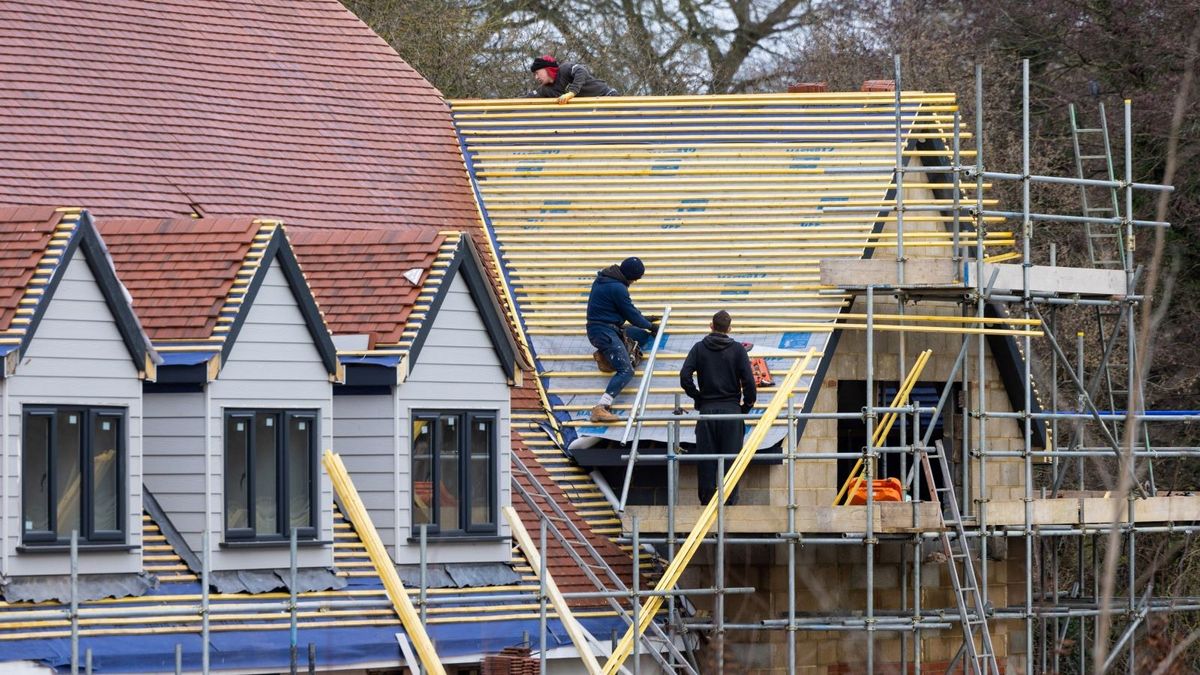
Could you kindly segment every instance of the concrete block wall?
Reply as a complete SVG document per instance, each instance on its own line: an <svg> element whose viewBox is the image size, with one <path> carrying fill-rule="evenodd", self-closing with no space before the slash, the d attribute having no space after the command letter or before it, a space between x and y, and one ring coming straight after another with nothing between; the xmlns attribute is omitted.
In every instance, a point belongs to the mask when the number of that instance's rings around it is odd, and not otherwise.
<svg viewBox="0 0 1200 675"><path fill-rule="evenodd" d="M812 412L837 413L838 382L866 380L866 337L864 331L846 331L842 335L833 360L825 373ZM933 353L921 376L921 381L944 382L949 376L961 345L961 335L953 333L904 333L907 372L921 351L932 348ZM838 489L836 459L797 461L795 468L796 503L802 506L831 505ZM786 466L752 466L743 479L741 503L786 506L788 499ZM989 458L987 464L987 497L995 500L1018 499L1023 496L1023 469L1019 458ZM879 381L900 381L905 373L899 369L900 333L876 333L875 378ZM807 422L798 446L801 452L834 452L837 446L837 420L814 419ZM992 419L986 423L987 447L996 450L1020 450L1024 444L1020 426L1011 419ZM985 395L987 408L994 411L1011 411L1012 407L996 366L989 358L986 367ZM967 363L971 384L965 398L968 409L975 409L978 393L975 384L976 358L973 345ZM958 307L953 303L923 302L920 314L958 316ZM975 461L971 476L971 494L980 495L979 465ZM896 304L879 302L876 309L881 314L897 313ZM972 419L971 446L979 446L979 425ZM862 311L860 301L855 311Z"/></svg>
<svg viewBox="0 0 1200 675"><path fill-rule="evenodd" d="M797 551L796 606L798 617L865 612L867 574L864 549L860 546L804 546ZM787 556L785 546L730 546L726 553L726 586L754 586L755 594L726 596L725 623L756 623L765 619L787 619ZM817 675L865 672L866 633L862 631L796 632L796 672ZM787 672L786 631L730 631L725 634L725 672L779 674ZM912 602L911 545L885 541L877 547L874 596L876 611L899 610ZM1006 560L989 561L989 601L998 606L1019 602L1024 594L1021 554L1015 548ZM921 598L923 609L954 611L955 603L944 563L922 563ZM1004 672L1023 672L1022 623L992 623L992 641ZM963 637L956 624L953 629L923 632L921 637L922 661L927 670L954 658ZM875 643L876 672L897 672L902 656L902 639L894 633L877 632ZM711 587L714 576L714 556L710 546L701 550L685 575L684 587ZM714 603L709 597L694 597L694 602L701 615L712 618ZM715 642L709 640L700 654L701 664L716 664ZM910 634L902 658L912 663L915 645Z"/></svg>

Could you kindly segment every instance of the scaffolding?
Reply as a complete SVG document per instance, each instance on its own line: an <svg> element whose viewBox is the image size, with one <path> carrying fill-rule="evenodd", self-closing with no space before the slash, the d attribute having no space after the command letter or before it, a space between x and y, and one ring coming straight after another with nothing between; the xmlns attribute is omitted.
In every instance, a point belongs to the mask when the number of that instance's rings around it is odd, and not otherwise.
<svg viewBox="0 0 1200 675"><path fill-rule="evenodd" d="M895 235L874 234L870 245L894 248L890 281L829 289L864 301L860 314L839 313L835 329L862 331L866 347L866 397L859 412L800 411L787 398L805 364L796 364L764 415L682 415L644 405L650 374L643 378L629 426L657 425L666 429L665 455L627 453L631 465L663 464L667 478L663 536L645 536L636 510L626 515L634 575L627 586L515 454L513 496L526 502L539 517L539 538L524 533L521 544L537 576L540 634L534 645L545 667L551 604L580 647L602 653L605 649L570 618L569 600L603 599L628 625L628 640L613 641L603 672L618 672L630 654L629 671L640 673L645 656L665 673L723 673L730 633L780 632L786 644L786 673L796 673L798 632L856 632L863 638L863 671L883 672L876 648L881 635L900 638L899 662L886 664L919 673L928 666L922 636L962 632L962 646L944 667L974 673L997 672L988 630L999 624L1018 624L1022 648L1007 650L1024 660L1025 672L1093 673L1088 650L1102 640L1109 655L1102 670L1122 663L1127 672L1136 672L1136 633L1154 614L1200 611L1200 598L1157 596L1152 583L1138 583L1138 538L1200 533L1200 523L1175 513L1194 514L1196 498L1163 495L1151 462L1200 456L1198 447L1153 447L1139 427L1200 422L1200 413L1148 411L1141 406L1135 315L1140 302L1134 228L1168 227L1166 222L1133 219L1133 193L1172 188L1132 182L1131 103L1124 105L1124 177L1100 178L1030 175L1028 63L1023 64L1023 159L1020 173L993 172L984 166L982 70L976 67L973 165L964 162L960 114L954 109L949 166L906 167L902 128L900 62L895 59L895 201L886 214ZM749 455L783 463L787 480L786 525L773 533L731 534L725 499L747 467L739 456L687 539L678 537L680 467L688 462L717 461L721 478L731 457L682 452L682 429L703 418L755 421L763 432L779 417L786 431L778 450L757 451L759 433L750 437ZM1102 228L1119 230L1121 265L1106 265L1124 276L1123 291L1109 298L1042 288L1032 254L1036 222L1072 223L1086 226L1090 245ZM865 603L833 613L803 615L797 601L798 557L802 547L863 550L865 562ZM882 406L875 392L879 335L896 334L896 382L903 382L922 357L909 361L907 336L931 332L953 335L958 349L937 355L951 365L933 406L897 397ZM755 593L755 587L728 585L724 565L730 547L782 547L787 570L786 611L752 622L726 620L725 598ZM860 462L865 499L862 520L841 519L831 527L813 528L801 520L795 480L798 467L841 459ZM929 242L905 231L905 219L923 211L904 199L905 173L943 174L952 204L935 206L950 234L933 245L948 249L951 263L945 284L912 281L916 263L905 249ZM1040 505L1056 500L1087 506L1087 460L1114 460L1129 484L1128 494L1098 501L1109 517L1063 524L1034 512ZM989 337L1019 340L1024 406L1014 411L988 408ZM1080 215L1036 213L1032 205L1033 184L1061 184L1105 190L1124 197L1107 216L1085 202ZM801 452L798 425L817 420L865 423L867 443L857 452ZM906 528L880 528L874 480L883 457L897 457L910 501L901 503L913 522ZM997 605L989 598L990 551L1009 539L1021 543L1022 603ZM421 579L414 607L398 582L388 595L353 607L397 608L412 636L423 636L428 606L438 604L425 583L426 537L421 533ZM1099 364L1087 373L1083 335L1064 347L1055 332L1064 312L1110 312L1113 320L1101 324ZM1021 226L1011 240L1019 244L1020 284L997 288L996 258L986 256L990 223L1012 220ZM989 494L988 465L999 460L1019 460L1023 491L1018 518L997 514ZM928 544L943 544L958 606L924 605L922 589ZM875 603L876 552L885 543L902 549L901 607L884 610ZM550 538L558 541L597 588L594 592L560 593L550 577L545 554ZM1114 531L1124 538L1125 590L1106 603L1100 595L1102 542ZM956 389L972 401L961 405L958 464L932 440L933 420L947 416ZM1004 212L984 203L984 181L1016 181L1022 188L1021 210ZM700 588L680 587L687 561L701 546L713 551L714 573ZM988 424L1020 423L1021 448L990 448ZM640 569L648 546L667 568L656 588L642 588ZM1049 354L1047 391L1035 397L1032 367L1037 339ZM295 617L309 602L297 596L271 600L269 610L291 614L293 664L296 670ZM78 613L74 583L70 608L55 614L71 621L72 669L80 669ZM207 660L209 561L204 556L201 607L187 609L203 618L205 672ZM915 314L921 300L958 304L958 317ZM874 427L889 416L898 423L899 443L890 444ZM712 598L713 610L708 618L691 613L692 598ZM1122 353L1124 390L1112 382L1111 364ZM707 636L713 666L701 665L698 636ZM427 637L417 639L424 659L436 658ZM1045 449L1036 450L1035 427L1045 426ZM826 209L875 213L878 208L845 206ZM490 598L529 601L529 593ZM897 306L894 315L877 311L880 303ZM1000 305L1012 307L1019 316L995 313ZM1104 617L1112 623L1111 633L1098 634ZM939 458L940 487L929 462ZM355 514L354 526L369 524L364 514ZM932 498L921 501L922 478ZM589 672L598 672L594 659L585 659Z"/></svg>
<svg viewBox="0 0 1200 675"><path fill-rule="evenodd" d="M1092 673L1091 656L1100 640L1108 653L1102 673L1119 664L1132 674L1137 666L1135 634L1153 614L1200 610L1200 599L1156 596L1152 581L1138 583L1138 537L1196 533L1200 526L1140 508L1163 491L1154 478L1153 461L1200 456L1200 447L1151 447L1146 426L1200 422L1196 411L1147 411L1141 403L1135 321L1141 268L1135 264L1135 229L1169 227L1168 223L1133 218L1134 192L1170 191L1172 187L1132 182L1131 103L1124 104L1124 177L1114 177L1106 122L1102 127L1110 176L1095 178L1031 175L1028 61L1023 63L1022 162L1020 173L1001 173L984 166L983 73L975 68L975 162L964 164L959 113L954 111L951 166L906 168L902 138L900 61L895 58L895 203L888 214L895 224L895 275L889 282L836 289L864 299L867 394L860 413L800 413L790 404L782 415L788 431L777 452L758 452L758 458L782 460L788 480L787 529L774 535L736 536L727 532L724 501L714 497L711 518L702 515L687 542L713 547L716 566L705 588L678 589L680 552L691 555L676 533L680 464L716 460L724 477L726 456L682 452L680 429L701 419L761 420L760 415L680 415L645 409L644 394L651 375L643 377L629 425L665 424L667 441L664 455L624 455L631 465L666 464L665 537L644 536L637 515L627 516L629 545L654 545L669 569L655 591L630 592L638 601L667 602L663 620L670 636L708 635L714 659L708 672L723 673L729 633L783 630L787 647L786 673L798 672L795 634L799 631L861 631L865 673L880 672L875 646L880 633L901 636L900 663L903 672L923 672L922 633L983 624L982 638L970 630L946 672L997 672L987 625L1015 622L1023 648L1009 647L1026 672ZM924 316L909 313L919 300L950 301L962 307L957 356L933 408L901 400L884 407L873 393L880 298L899 309L889 322L917 330ZM912 264L906 254L905 220L904 173L944 170L953 201L949 220L953 277L934 289L927 282L905 283ZM867 514L859 526L815 537L798 527L794 469L801 462L827 462L838 459L857 459L864 468ZM866 551L866 605L825 616L798 616L796 591L799 547L861 547ZM1110 298L1041 287L1045 274L1035 278L1032 246L1039 221L1084 225L1093 266L1123 272L1124 289ZM725 619L724 596L746 589L726 586L724 569L727 547L768 544L787 552L787 616L733 624ZM949 521L934 498L936 519L916 518L911 533L876 532L873 468L886 455L899 455L914 514L920 512L920 464L931 489L948 501ZM1113 460L1130 488L1103 503L1121 508L1104 521L1057 524L1034 515L1039 501L1067 498L1085 500L1098 483L1088 480L1087 460ZM939 539L957 544L947 564L964 558L971 585L954 584L961 598L973 591L979 598L954 608L922 606L923 543ZM1006 335L1020 342L1024 406L1014 411L988 409L988 335ZM946 464L940 490L926 457L950 458L930 445L931 422L922 434L922 415L938 420L956 386L975 395L971 405L962 405L957 487ZM869 440L860 452L799 452L796 423L815 419L864 420ZM997 606L989 598L989 549L1008 539L1022 543L1023 602ZM901 610L879 611L874 603L875 550L886 540L908 548ZM1019 287L998 290L983 247L990 223L999 218L1017 224ZM988 489L989 462L1019 459L1024 504L1019 519L992 519ZM1111 210L1083 201L1081 214L1038 213L1030 195L1035 184L1064 184L1114 195ZM1090 374L1085 367L1083 335L1064 347L1055 332L1065 312L1098 312L1101 359ZM1124 593L1114 593L1109 607L1100 595L1104 541L1112 531L1124 538ZM1021 210L1001 211L983 202L984 181L1014 181L1021 186ZM989 448L988 425L1017 421L1024 441L1019 449ZM900 444L883 446L872 429L879 416L891 414L900 418ZM711 618L685 617L678 602L690 595L711 595L714 600ZM1044 393L1035 391L1032 365L1036 347L1043 347L1050 361ZM899 329L897 382L905 379L908 363L906 328ZM1093 247L1112 233L1119 260L1100 260ZM618 645L604 672L614 672L632 647ZM1033 443L1037 424L1045 426L1044 450ZM1112 633L1098 634L1102 614L1111 621ZM1077 128L1073 108L1070 117L1079 157ZM718 496L734 488L721 482ZM642 614L641 625L657 626Z"/></svg>

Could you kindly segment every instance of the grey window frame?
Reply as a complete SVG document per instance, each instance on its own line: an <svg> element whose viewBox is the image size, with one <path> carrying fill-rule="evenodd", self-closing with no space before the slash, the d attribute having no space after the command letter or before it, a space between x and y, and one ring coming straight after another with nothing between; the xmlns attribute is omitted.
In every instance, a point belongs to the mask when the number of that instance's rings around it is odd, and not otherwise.
<svg viewBox="0 0 1200 675"><path fill-rule="evenodd" d="M246 419L253 422L258 415L273 415L277 426L275 455L276 469L275 491L277 531L260 534L253 525L255 521L255 499L251 490L247 505L247 523L251 526L244 528L230 528L228 523L229 515L229 495L222 484L222 495L224 540L228 542L285 542L290 540L289 484L288 475L287 429L290 420L299 419L309 421L309 455L307 459L309 470L309 524L296 530L298 540L315 540L318 534L317 521L318 516L317 499L319 479L317 468L320 410L303 409L225 408L222 415L222 472L228 471L228 424L231 419ZM253 488L255 481L254 452L247 450L247 483ZM248 449L253 448L255 423L249 424Z"/></svg>
<svg viewBox="0 0 1200 675"><path fill-rule="evenodd" d="M494 410L444 409L424 409L411 411L410 430L410 445L415 436L415 426L418 421L431 422L430 460L432 464L432 483L435 487L439 482L438 420L451 417L457 418L461 429L468 430L473 421L486 420L491 423L491 432L488 439L488 501L489 523L481 525L469 524L469 506L472 497L469 478L470 449L469 445L469 431L460 434L458 451L459 459L459 487L458 502L468 507L460 510L458 530L443 530L439 524L439 490L431 489L431 523L427 523L426 536L449 539L495 536L499 533L498 483L499 451L499 412ZM412 537L419 537L420 525L412 518ZM417 460L415 454L410 451L410 462ZM409 507L415 512L410 494ZM411 479L415 481L415 470Z"/></svg>
<svg viewBox="0 0 1200 675"><path fill-rule="evenodd" d="M21 528L22 545L49 546L61 545L70 541L70 532L59 532L56 506L58 498L55 480L58 415L69 410L81 415L79 459L80 482L81 488L78 541L84 544L125 544L127 534L127 505L126 470L128 459L128 416L126 408L107 406L29 404L22 406L21 425L21 523L24 524L28 497L23 490L26 469L26 446L28 421L32 416L51 419L48 437L46 462L48 479L48 516L50 528L45 530L28 530ZM91 459L92 423L101 416L118 420L116 471L117 476L116 515L117 530L96 530L94 526L95 500Z"/></svg>

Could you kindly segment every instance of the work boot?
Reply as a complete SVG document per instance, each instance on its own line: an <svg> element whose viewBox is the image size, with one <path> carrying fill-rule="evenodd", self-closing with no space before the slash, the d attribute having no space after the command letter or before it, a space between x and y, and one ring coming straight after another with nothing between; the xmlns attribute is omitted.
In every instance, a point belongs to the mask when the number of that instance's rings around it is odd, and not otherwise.
<svg viewBox="0 0 1200 675"><path fill-rule="evenodd" d="M606 406L598 404L590 410L590 421L594 423L609 423L620 422L621 418L615 414Z"/></svg>

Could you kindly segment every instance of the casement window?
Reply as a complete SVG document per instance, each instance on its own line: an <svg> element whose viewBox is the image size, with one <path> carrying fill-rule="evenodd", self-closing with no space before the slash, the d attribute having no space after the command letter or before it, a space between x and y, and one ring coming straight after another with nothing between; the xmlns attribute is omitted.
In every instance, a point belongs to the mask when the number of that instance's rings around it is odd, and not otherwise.
<svg viewBox="0 0 1200 675"><path fill-rule="evenodd" d="M123 543L125 538L124 470L126 461L125 410L117 408L95 408L71 406L25 406L22 418L22 471L21 475L23 544L70 542L71 531L77 531L79 540L86 543Z"/></svg>
<svg viewBox="0 0 1200 675"><path fill-rule="evenodd" d="M224 417L224 496L226 541L247 541L288 540L293 527L301 539L316 538L316 453L318 440L316 411L296 411L226 410Z"/></svg>
<svg viewBox="0 0 1200 675"><path fill-rule="evenodd" d="M492 412L448 411L422 411L413 413L412 432L412 489L413 537L418 536L420 524L428 525L426 534L442 536L469 535L495 535L497 531L497 461L496 414Z"/></svg>

